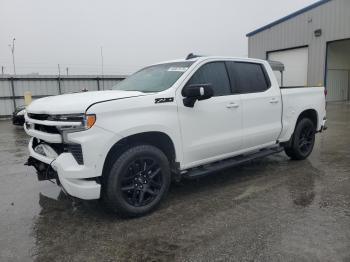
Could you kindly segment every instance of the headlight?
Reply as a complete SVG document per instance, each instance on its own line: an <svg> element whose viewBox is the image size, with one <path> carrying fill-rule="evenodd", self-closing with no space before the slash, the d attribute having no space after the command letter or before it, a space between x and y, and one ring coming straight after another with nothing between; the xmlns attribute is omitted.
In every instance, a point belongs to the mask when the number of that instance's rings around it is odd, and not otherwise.
<svg viewBox="0 0 350 262"><path fill-rule="evenodd" d="M72 114L68 115L58 115L50 116L49 120L54 121L63 122L67 122L67 125L58 125L57 128L60 131L73 132L81 131L89 129L95 124L96 120L96 115L94 114Z"/></svg>
<svg viewBox="0 0 350 262"><path fill-rule="evenodd" d="M66 125L57 125L56 128L61 132L63 140L64 143L68 143L70 142L68 138L67 134L74 132L84 131L89 129L95 124L96 120L96 115L92 114L71 114L69 115L59 115L51 116L51 121L65 122L68 124Z"/></svg>

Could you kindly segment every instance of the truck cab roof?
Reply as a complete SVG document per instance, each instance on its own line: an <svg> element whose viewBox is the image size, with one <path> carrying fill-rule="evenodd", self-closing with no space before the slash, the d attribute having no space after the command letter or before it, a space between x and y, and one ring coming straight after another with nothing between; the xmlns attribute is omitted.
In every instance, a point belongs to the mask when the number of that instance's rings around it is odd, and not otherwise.
<svg viewBox="0 0 350 262"><path fill-rule="evenodd" d="M200 62L208 60L233 60L249 62L261 63L266 62L266 60L251 58L239 57L221 56L198 56L191 58L187 59L185 58L181 59L169 60L153 64L153 65L169 63L180 62L192 61L193 62Z"/></svg>

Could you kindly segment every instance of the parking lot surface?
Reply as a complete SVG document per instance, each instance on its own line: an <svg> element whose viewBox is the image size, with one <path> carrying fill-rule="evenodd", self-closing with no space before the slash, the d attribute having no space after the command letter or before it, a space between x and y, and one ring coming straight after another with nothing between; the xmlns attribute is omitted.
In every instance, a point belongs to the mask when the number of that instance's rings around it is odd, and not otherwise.
<svg viewBox="0 0 350 262"><path fill-rule="evenodd" d="M350 261L350 104L328 104L328 130L317 136L315 148L311 156L306 161L291 161L282 153L248 163L244 165L194 181L183 181L178 184L173 184L166 200L157 211L145 217L134 219L121 219L108 212L101 206L99 201L78 201L64 195L59 187L48 181L37 182L34 169L23 165L27 158L27 146L28 138L22 128L13 126L9 121L0 121L0 261L219 261Z"/></svg>

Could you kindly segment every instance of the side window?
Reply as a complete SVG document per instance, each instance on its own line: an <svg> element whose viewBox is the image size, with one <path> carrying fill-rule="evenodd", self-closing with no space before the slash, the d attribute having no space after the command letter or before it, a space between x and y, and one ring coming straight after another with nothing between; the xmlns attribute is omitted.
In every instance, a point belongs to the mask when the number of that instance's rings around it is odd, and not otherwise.
<svg viewBox="0 0 350 262"><path fill-rule="evenodd" d="M230 84L224 62L212 62L204 65L198 69L187 83L187 85L192 84L205 84L210 83L212 86L214 92L214 96L218 96L231 95Z"/></svg>
<svg viewBox="0 0 350 262"><path fill-rule="evenodd" d="M237 93L250 93L263 92L269 88L269 83L266 76L263 68L261 64L255 63L239 62L230 63L232 66L228 66L231 78L233 66L234 63L234 70L236 81L235 80L236 85L236 89Z"/></svg>

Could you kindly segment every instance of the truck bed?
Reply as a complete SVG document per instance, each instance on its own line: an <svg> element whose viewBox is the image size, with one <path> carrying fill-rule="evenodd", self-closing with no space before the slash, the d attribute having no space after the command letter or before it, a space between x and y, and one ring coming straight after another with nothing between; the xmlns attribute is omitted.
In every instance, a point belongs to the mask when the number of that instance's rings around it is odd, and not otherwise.
<svg viewBox="0 0 350 262"><path fill-rule="evenodd" d="M284 141L288 140L294 131L294 127L298 116L298 112L302 112L305 110L315 110L318 114L318 121L317 130L320 130L322 123L322 121L326 114L325 107L325 98L324 87L281 87L281 94L283 103L282 116L282 131L279 140Z"/></svg>

